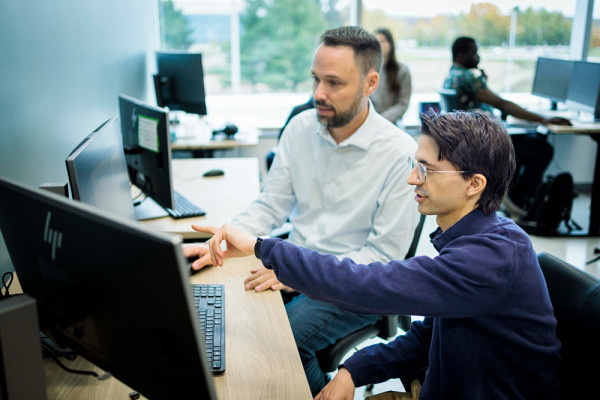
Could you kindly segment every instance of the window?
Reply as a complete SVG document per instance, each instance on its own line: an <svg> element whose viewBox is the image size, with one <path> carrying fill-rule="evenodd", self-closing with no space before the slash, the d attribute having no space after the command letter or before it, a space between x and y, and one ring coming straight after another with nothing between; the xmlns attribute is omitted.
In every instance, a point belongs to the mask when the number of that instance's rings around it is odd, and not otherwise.
<svg viewBox="0 0 600 400"><path fill-rule="evenodd" d="M279 92L307 92L311 90L310 67L315 46L321 32L330 27L347 24L351 0L224 0L218 1L194 0L157 0L159 7L160 46L162 50L179 49L202 52L205 72L205 82L207 94Z"/></svg>
<svg viewBox="0 0 600 400"><path fill-rule="evenodd" d="M413 7L409 2L394 2L383 0L363 0L361 24L370 30L386 25L395 34L397 55L413 72L413 93L433 93L441 86L451 64L451 44L457 36L471 36L479 42L480 67L486 71L490 88L497 92L530 92L537 56L568 58L574 2L564 2L560 0L510 2L498 0L478 3L469 1L429 1L427 7L423 7L423 3L415 2Z"/></svg>

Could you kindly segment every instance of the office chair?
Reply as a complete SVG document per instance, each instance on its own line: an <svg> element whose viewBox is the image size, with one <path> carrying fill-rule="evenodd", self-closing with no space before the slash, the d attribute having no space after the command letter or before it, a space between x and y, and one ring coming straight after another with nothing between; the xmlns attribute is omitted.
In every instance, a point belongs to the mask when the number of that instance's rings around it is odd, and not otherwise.
<svg viewBox="0 0 600 400"><path fill-rule="evenodd" d="M314 107L313 97L311 96L308 101L302 104L298 105L293 108L283 126L280 130L278 138L279 140L285 128L292 118L298 114L306 110L310 109ZM267 154L265 159L266 163L267 171L269 171L277 151L277 147L273 147Z"/></svg>
<svg viewBox="0 0 600 400"><path fill-rule="evenodd" d="M325 372L332 372L336 370L341 362L342 358L350 351L361 343L376 336L378 336L386 340L396 335L398 327L405 331L410 330L411 317L406 315L393 315L389 316L383 316L380 320L373 324L365 327L345 337L340 339L335 343L324 349L316 353L321 370ZM419 222L416 226L412 242L406 255L406 259L414 257L423 227L425 219L425 215L421 215Z"/></svg>
<svg viewBox="0 0 600 400"><path fill-rule="evenodd" d="M559 399L589 399L598 397L597 372L597 363L600 358L600 279L595 277L548 253L542 252L537 257L546 281L557 322L557 335L562 344L561 352L562 360L559 375L561 389Z"/></svg>
<svg viewBox="0 0 600 400"><path fill-rule="evenodd" d="M451 89L439 88L438 92L440 96L440 103L442 112L451 112L458 109L458 98L457 93L455 89Z"/></svg>

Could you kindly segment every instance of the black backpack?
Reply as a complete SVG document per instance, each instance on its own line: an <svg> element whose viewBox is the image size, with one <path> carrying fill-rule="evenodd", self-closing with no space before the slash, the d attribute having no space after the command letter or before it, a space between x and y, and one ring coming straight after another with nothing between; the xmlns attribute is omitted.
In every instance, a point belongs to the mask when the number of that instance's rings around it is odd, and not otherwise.
<svg viewBox="0 0 600 400"><path fill-rule="evenodd" d="M575 229L582 229L575 222L571 220L571 212L574 196L573 179L570 173L566 172L561 172L554 176L548 176L544 182L537 188L533 203L527 214L517 222L527 233L543 236L554 236L559 234L558 229L563 220L566 227L569 232Z"/></svg>

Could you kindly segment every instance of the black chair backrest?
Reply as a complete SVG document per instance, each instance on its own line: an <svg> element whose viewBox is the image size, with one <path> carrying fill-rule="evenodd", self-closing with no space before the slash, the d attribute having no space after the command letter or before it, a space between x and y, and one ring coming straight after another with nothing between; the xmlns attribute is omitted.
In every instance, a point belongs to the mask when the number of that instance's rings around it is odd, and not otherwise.
<svg viewBox="0 0 600 400"><path fill-rule="evenodd" d="M600 393L596 380L599 375L598 363L600 359L600 280L584 271L548 253L538 253L538 259L547 284L557 323L557 335L562 344L561 353L562 359L560 372L561 392L560 399L588 399L600 397Z"/></svg>
<svg viewBox="0 0 600 400"><path fill-rule="evenodd" d="M363 328L339 340L335 343L324 349L317 352L317 356L320 367L323 371L330 372L335 371L343 358L350 350L366 340L378 336L385 339L395 336L399 326L406 332L410 327L411 317L406 315L392 315L388 316L384 316L376 323ZM415 255L418 244L423 228L425 220L425 215L421 215L418 223L412 241L405 258L410 258Z"/></svg>
<svg viewBox="0 0 600 400"><path fill-rule="evenodd" d="M438 92L440 96L440 102L441 108L443 112L451 112L458 109L458 100L457 93L455 89L451 89L439 88Z"/></svg>

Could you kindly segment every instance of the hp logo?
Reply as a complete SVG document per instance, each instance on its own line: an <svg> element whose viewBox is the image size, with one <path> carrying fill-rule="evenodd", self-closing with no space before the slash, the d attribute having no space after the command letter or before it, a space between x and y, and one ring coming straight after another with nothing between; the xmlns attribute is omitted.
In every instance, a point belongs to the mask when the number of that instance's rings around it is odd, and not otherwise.
<svg viewBox="0 0 600 400"><path fill-rule="evenodd" d="M54 261L56 257L56 249L61 247L62 241L62 233L50 228L51 213L52 212L48 211L45 224L44 235L44 242L51 244L51 257Z"/></svg>

